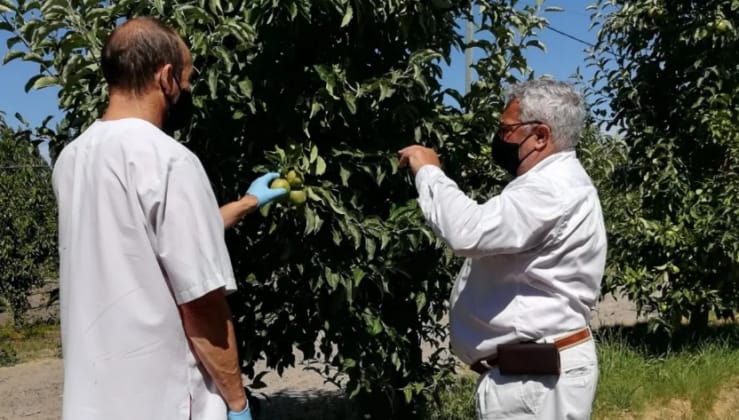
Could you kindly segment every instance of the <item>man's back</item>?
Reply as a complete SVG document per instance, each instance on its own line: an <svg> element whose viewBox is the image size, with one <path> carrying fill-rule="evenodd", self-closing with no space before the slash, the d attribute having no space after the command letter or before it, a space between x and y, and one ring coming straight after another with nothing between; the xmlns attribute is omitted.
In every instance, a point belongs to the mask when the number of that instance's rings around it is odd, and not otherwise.
<svg viewBox="0 0 739 420"><path fill-rule="evenodd" d="M596 190L572 151L552 155L524 175L513 180L502 193L482 206L485 211L500 213L494 220L502 220L505 227L496 226L496 239L505 244L519 244L515 247L494 249L488 254L469 259L463 267L452 292L450 317L452 345L459 356L468 364L494 353L499 343L533 340L556 333L585 327L589 324L590 312L599 294L606 253L606 238L601 209Z"/></svg>
<svg viewBox="0 0 739 420"><path fill-rule="evenodd" d="M107 418L148 418L185 419L190 417L190 401L193 385L204 382L187 343L177 305L195 298L227 281L233 285L217 204L198 160L189 151L149 123L135 118L95 123L61 152L54 169L53 182L59 206L59 228L62 337L65 364L64 419Z"/></svg>

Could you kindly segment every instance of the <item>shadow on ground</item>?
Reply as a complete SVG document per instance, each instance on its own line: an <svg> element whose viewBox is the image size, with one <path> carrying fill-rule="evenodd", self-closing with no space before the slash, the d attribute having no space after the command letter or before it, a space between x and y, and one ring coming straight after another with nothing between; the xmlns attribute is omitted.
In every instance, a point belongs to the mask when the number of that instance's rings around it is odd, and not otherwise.
<svg viewBox="0 0 739 420"><path fill-rule="evenodd" d="M711 325L704 329L697 330L686 326L680 327L671 334L664 330L653 331L648 321L629 326L604 326L594 331L596 339L602 342L622 342L633 348L643 350L647 356L659 357L671 352L691 352L699 350L708 344L717 344L726 346L731 349L739 349L739 323L729 322L718 325Z"/></svg>
<svg viewBox="0 0 739 420"><path fill-rule="evenodd" d="M318 390L307 392L303 391L297 392L282 392L268 395L257 393L250 396L249 400L255 420L293 420L297 419L306 420L353 420L359 418L358 414L344 394L339 391L325 391Z"/></svg>

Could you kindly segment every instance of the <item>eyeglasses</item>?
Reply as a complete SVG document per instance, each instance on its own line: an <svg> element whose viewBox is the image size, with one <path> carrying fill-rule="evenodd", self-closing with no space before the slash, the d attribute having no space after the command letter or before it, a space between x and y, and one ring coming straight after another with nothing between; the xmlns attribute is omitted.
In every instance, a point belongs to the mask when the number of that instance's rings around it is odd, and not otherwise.
<svg viewBox="0 0 739 420"><path fill-rule="evenodd" d="M495 133L503 137L509 133L513 132L520 127L525 125L536 124L542 124L542 122L537 120L533 120L531 121L527 121L518 123L510 124L500 124L498 128Z"/></svg>

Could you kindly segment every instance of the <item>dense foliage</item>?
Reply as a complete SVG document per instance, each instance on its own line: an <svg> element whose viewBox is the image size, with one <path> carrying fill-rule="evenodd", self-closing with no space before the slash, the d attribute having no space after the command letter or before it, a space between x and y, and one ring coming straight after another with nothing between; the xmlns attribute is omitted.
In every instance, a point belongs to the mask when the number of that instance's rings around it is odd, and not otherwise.
<svg viewBox="0 0 739 420"><path fill-rule="evenodd" d="M33 289L41 285L45 280L54 278L57 262L57 245L56 207L51 185L51 167L41 156L37 147L38 143L47 130L43 126L35 130L28 129L27 124L17 128L10 127L6 122L4 114L0 114L0 204L0 268L0 299L5 300L12 311L16 325L22 323L28 306L28 297Z"/></svg>
<svg viewBox="0 0 739 420"><path fill-rule="evenodd" d="M676 1L648 0L644 1L600 1L593 6L595 22L600 26L600 35L591 62L597 70L594 85L610 108L610 115L603 108L599 113L623 134L625 157L611 162L616 166L609 184L611 194L607 195L611 254L606 291L621 289L644 311L657 311L666 326L675 325L683 317L689 317L694 327L704 326L711 311L719 317L731 316L739 304L739 239L736 228L739 218L739 133L736 128L739 116L739 0Z"/></svg>

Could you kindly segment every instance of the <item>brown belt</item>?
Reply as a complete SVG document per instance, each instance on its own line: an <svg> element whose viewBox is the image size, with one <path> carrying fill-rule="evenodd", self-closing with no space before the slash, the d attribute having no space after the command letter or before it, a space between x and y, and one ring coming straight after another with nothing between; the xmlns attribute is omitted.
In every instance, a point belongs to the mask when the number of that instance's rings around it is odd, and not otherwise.
<svg viewBox="0 0 739 420"><path fill-rule="evenodd" d="M590 329L587 327L576 331L569 335L563 337L553 342L559 351L561 351L587 341L591 339ZM497 364L497 357L490 357L492 358L482 359L475 362L469 367L478 374L484 374L494 366Z"/></svg>

